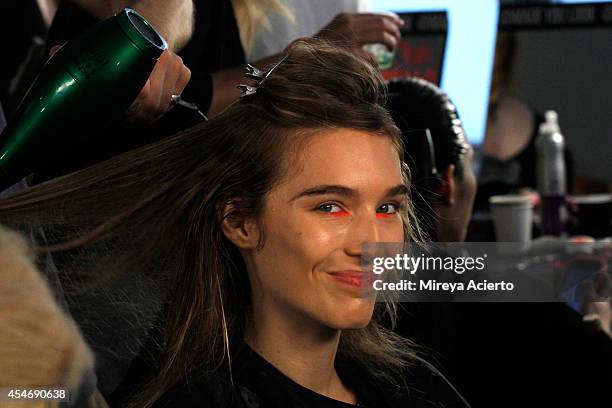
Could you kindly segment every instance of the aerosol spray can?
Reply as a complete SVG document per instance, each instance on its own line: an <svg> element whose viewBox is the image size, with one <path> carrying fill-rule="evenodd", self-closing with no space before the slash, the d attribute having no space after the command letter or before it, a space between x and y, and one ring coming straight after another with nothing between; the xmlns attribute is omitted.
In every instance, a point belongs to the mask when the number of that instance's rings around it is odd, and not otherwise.
<svg viewBox="0 0 612 408"><path fill-rule="evenodd" d="M564 155L565 142L558 123L558 114L553 110L545 112L545 122L540 125L539 132L536 140L537 160L537 185L541 200L541 211L542 231L543 235L561 236L565 232L564 227L566 215L565 201L566 189L566 169Z"/></svg>

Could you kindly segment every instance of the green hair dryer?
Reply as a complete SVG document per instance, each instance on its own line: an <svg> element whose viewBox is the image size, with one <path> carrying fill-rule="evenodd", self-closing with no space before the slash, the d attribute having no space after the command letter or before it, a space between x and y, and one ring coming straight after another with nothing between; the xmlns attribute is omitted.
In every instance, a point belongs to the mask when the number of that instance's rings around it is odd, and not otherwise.
<svg viewBox="0 0 612 408"><path fill-rule="evenodd" d="M0 192L12 185L44 164L60 160L68 154L75 137L86 138L88 129L107 124L119 119L134 100L146 82L158 58L167 47L166 42L144 18L132 9L127 8L116 15L93 26L89 30L60 48L47 63L25 96L12 119L0 137Z"/></svg>

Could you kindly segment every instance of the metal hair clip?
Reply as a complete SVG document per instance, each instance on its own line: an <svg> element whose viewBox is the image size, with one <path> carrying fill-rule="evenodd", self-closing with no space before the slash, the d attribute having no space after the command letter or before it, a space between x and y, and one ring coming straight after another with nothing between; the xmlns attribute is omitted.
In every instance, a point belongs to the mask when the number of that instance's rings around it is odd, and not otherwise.
<svg viewBox="0 0 612 408"><path fill-rule="evenodd" d="M251 95L256 93L257 89L257 87L255 86L250 86L242 84L240 85L238 85L237 88L240 89L241 93L241 95L239 96L243 97Z"/></svg>
<svg viewBox="0 0 612 408"><path fill-rule="evenodd" d="M429 158L431 166L431 175L436 176L437 176L437 169L435 155L435 149L430 129L426 127L425 132L425 134L428 148L429 152Z"/></svg>
<svg viewBox="0 0 612 408"><path fill-rule="evenodd" d="M245 75L245 77L257 80L261 80L265 78L266 74L265 72L255 67L250 64L247 64L246 67L247 72Z"/></svg>
<svg viewBox="0 0 612 408"><path fill-rule="evenodd" d="M255 94L260 87L264 84L267 79L278 66L285 61L288 56L288 54L279 61L279 62L275 64L266 72L263 71L249 64L246 65L246 70L247 72L244 76L247 78L257 80L256 84L252 86L243 84L238 85L237 87L241 92L241 97L244 97Z"/></svg>

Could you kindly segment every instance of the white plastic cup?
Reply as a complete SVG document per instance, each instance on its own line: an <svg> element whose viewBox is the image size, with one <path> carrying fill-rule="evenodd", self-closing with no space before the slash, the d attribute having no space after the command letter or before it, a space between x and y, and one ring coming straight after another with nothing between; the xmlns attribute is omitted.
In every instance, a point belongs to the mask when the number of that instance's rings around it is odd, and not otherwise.
<svg viewBox="0 0 612 408"><path fill-rule="evenodd" d="M497 242L518 242L527 243L531 241L531 236L533 217L533 204L530 196L524 195L498 195L489 198L490 207L492 212Z"/></svg>
<svg viewBox="0 0 612 408"><path fill-rule="evenodd" d="M380 70L389 69L393 64L394 57L395 53L394 51L389 51L385 45L381 43L372 43L366 44L361 48L373 55L377 63ZM388 11L372 11L371 14L377 14L391 16L396 18L400 18L396 13Z"/></svg>

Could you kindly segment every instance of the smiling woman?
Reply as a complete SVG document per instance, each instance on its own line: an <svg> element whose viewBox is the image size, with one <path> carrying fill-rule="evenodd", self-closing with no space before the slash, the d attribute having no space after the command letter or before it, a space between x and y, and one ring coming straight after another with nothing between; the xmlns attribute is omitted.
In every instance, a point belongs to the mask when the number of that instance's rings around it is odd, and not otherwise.
<svg viewBox="0 0 612 408"><path fill-rule="evenodd" d="M51 251L59 252L62 269L72 278L116 274L134 276L138 271L164 278L169 285L166 312L160 326L162 344L154 374L131 402L135 406L261 406L372 407L419 406L464 406L459 396L414 352L413 344L379 325L380 318L394 322L394 306L361 296L361 244L367 242L399 242L416 239L399 132L381 104L383 85L378 73L367 63L324 42L312 39L295 41L286 51L286 57L252 93L209 122L165 140L118 156L108 161L0 201L0 212L5 222L46 225Z"/></svg>

